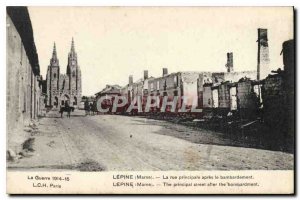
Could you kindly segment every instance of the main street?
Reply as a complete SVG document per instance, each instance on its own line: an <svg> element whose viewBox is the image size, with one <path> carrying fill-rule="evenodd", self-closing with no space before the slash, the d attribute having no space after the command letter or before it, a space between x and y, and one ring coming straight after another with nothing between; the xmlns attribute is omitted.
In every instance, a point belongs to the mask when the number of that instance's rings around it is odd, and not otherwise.
<svg viewBox="0 0 300 200"><path fill-rule="evenodd" d="M9 169L56 170L103 170L107 171L116 170L124 171L131 170L246 170L287 169L293 169L293 155L287 153L256 149L238 147L226 146L226 142L220 138L219 134L207 131L193 130L185 126L167 122L143 118L114 115L107 115L85 116L84 111L76 110L70 118L61 118L57 111L51 111L44 117L39 120L37 132L31 134L34 141L32 145L33 152L24 153L24 157L17 161L8 163ZM214 144L208 144L210 140ZM217 143L221 145L214 145Z"/></svg>

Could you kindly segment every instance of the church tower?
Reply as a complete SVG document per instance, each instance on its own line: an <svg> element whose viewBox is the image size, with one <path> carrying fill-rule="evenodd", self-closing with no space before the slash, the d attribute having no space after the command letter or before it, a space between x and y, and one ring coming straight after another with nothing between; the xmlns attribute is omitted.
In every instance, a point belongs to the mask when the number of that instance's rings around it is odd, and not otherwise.
<svg viewBox="0 0 300 200"><path fill-rule="evenodd" d="M59 61L57 57L56 46L56 44L54 43L52 55L52 57L50 60L50 65L48 66L47 77L47 87L48 105L58 106L59 84L59 78L60 72Z"/></svg>
<svg viewBox="0 0 300 200"><path fill-rule="evenodd" d="M75 48L74 41L72 37L71 49L68 55L67 74L61 74L60 71L59 61L57 57L56 46L54 42L52 57L50 60L50 64L47 71L47 100L46 104L55 108L59 108L65 106L67 101L70 106L77 107L81 101L81 71L78 64L77 55Z"/></svg>
<svg viewBox="0 0 300 200"><path fill-rule="evenodd" d="M70 97L73 99L70 99L70 101L74 106L78 105L79 100L81 100L81 72L78 63L77 54L75 50L74 40L72 37L71 48L71 49L68 55L67 75L69 78L69 86L68 86Z"/></svg>
<svg viewBox="0 0 300 200"><path fill-rule="evenodd" d="M69 89L71 92L76 90L77 88L77 53L75 52L74 41L72 37L71 49L68 55L67 76L68 74L69 80Z"/></svg>

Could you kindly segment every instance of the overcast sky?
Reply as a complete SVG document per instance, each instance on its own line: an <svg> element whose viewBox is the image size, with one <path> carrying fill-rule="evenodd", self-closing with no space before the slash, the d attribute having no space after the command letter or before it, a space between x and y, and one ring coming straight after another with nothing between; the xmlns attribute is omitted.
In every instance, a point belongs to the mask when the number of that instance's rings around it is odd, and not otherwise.
<svg viewBox="0 0 300 200"><path fill-rule="evenodd" d="M170 73L180 71L225 71L226 53L233 52L235 71L250 70L256 70L257 62L257 28L268 28L271 68L276 69L283 66L280 54L283 41L293 38L293 17L292 8L208 8L191 7L175 8L160 8L150 7L146 8L120 7L29 7L30 16L32 21L34 36L39 58L41 73L45 79L47 67L52 54L54 40L55 41L60 64L61 72L66 73L67 57L70 50L72 37L74 37L75 45L82 74L82 89L83 95L92 95L101 90L108 84L118 84L122 86L128 83L128 77L131 73L135 80L141 78L145 69L149 70L149 75L156 77L161 76L163 67L167 67Z"/></svg>

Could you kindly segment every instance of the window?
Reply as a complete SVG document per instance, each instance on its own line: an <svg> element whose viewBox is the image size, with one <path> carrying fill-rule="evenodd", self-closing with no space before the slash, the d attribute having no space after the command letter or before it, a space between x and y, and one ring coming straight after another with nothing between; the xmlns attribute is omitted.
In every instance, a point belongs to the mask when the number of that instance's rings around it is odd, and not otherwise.
<svg viewBox="0 0 300 200"><path fill-rule="evenodd" d="M72 76L75 77L75 71L73 71Z"/></svg>
<svg viewBox="0 0 300 200"><path fill-rule="evenodd" d="M77 105L77 97L74 97L74 100L73 105Z"/></svg>
<svg viewBox="0 0 300 200"><path fill-rule="evenodd" d="M53 77L56 78L56 73L55 74L54 72Z"/></svg>
<svg viewBox="0 0 300 200"><path fill-rule="evenodd" d="M23 107L23 113L26 112L26 95L24 91L23 93L23 102L24 100L23 104L24 102Z"/></svg>
<svg viewBox="0 0 300 200"><path fill-rule="evenodd" d="M174 92L174 96L178 96L178 91L176 89Z"/></svg>
<svg viewBox="0 0 300 200"><path fill-rule="evenodd" d="M174 83L177 83L177 76L174 76Z"/></svg>

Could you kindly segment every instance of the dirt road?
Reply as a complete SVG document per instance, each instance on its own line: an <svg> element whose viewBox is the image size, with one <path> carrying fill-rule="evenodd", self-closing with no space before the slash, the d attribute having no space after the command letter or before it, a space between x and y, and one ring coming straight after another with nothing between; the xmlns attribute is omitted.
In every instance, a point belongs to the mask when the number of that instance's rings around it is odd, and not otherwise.
<svg viewBox="0 0 300 200"><path fill-rule="evenodd" d="M278 169L293 169L293 155L287 153L255 149L219 145L199 144L183 138L178 138L170 135L177 131L175 135L181 134L192 135L198 142L202 140L209 141L220 140L220 144L225 143L219 138L217 133L201 132L184 127L180 125L176 125L166 122L140 118L112 115L84 116L83 111L76 111L70 119L65 117L62 120L57 113L50 112L47 117L40 119L37 133L33 135L34 141L33 146L34 152L29 153L19 160L15 162L9 162L8 165L11 169L43 169L47 170L51 169L58 170L63 169L86 170L200 170L255 170Z"/></svg>

